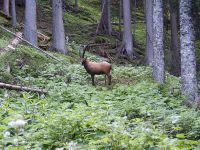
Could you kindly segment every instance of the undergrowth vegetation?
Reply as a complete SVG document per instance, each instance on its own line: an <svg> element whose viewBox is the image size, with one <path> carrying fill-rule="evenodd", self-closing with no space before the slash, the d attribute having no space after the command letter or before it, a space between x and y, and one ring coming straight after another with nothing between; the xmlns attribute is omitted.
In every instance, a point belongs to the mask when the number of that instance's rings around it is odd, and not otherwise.
<svg viewBox="0 0 200 150"><path fill-rule="evenodd" d="M36 86L48 90L48 95L38 95L33 93L2 90L0 92L0 149L50 149L63 148L90 149L181 149L186 148L190 149L199 148L200 144L199 140L200 130L200 112L183 105L184 98L181 97L180 90L179 79L167 74L167 80L165 85L161 86L153 82L151 78L151 69L144 67L122 66L113 66L112 75L112 86L105 86L103 76L98 76L96 79L97 86L92 86L90 77L79 63L68 63L71 56L67 56L62 63L51 60L39 53L25 46L19 46L15 52L11 51L1 55L0 59L1 63L1 72L6 72L5 68L9 63L11 71L6 74L10 74L10 78L7 82L15 83L32 87ZM71 53L76 53L75 49L71 49ZM89 55L93 59L100 59ZM61 60L63 56L57 55Z"/></svg>
<svg viewBox="0 0 200 150"><path fill-rule="evenodd" d="M9 41L12 36L10 34L6 33L1 30L0 31L0 36L1 34L0 43L0 48L6 48L5 47L9 42ZM0 49L0 50L1 51L3 50ZM0 19L1 21L1 16Z"/></svg>
<svg viewBox="0 0 200 150"><path fill-rule="evenodd" d="M69 41L68 45L69 55L67 56L53 52L50 53L62 61L60 62L48 58L34 49L24 45L19 45L15 51L0 51L0 82L44 89L48 91L47 95L28 92L20 92L3 89L0 89L0 149L11 150L39 150L37 149L48 150L80 149L87 150L95 149L130 150L165 150L200 149L200 111L195 108L189 108L184 105L184 97L181 96L180 87L180 79L168 74L166 76L166 83L163 85L156 84L152 79L152 70L146 66L123 65L113 64L112 75L112 85L107 87L104 83L104 76L95 77L96 86L92 86L91 79L79 62L79 57L80 43L88 43L91 39L96 43L108 43L115 42L114 38L112 39L105 36L94 36L97 23L100 16L99 9L92 8L99 6L99 1L95 0L80 0L80 14L70 11L65 14L64 19L66 32L69 37ZM145 28L142 21L138 21L138 25L134 25L134 31L135 39L140 45L144 45L145 41ZM0 48L4 48L12 37L4 32L0 31ZM45 8L42 13L46 17L50 18L49 8L45 5L49 2L41 0L42 4ZM91 60L96 61L102 59L93 55L86 53L87 57ZM70 0L68 8L72 6L74 1ZM48 26L45 30L49 31ZM2 18L0 18L0 23L2 22ZM38 26L44 26L42 23Z"/></svg>

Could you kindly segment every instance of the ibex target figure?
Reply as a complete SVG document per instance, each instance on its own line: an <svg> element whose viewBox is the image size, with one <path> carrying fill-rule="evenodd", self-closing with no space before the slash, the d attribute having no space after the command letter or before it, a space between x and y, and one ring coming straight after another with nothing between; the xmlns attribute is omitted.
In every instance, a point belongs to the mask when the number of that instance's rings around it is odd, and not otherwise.
<svg viewBox="0 0 200 150"><path fill-rule="evenodd" d="M92 85L95 85L94 80L94 76L96 75L100 75L104 74L105 76L105 85L106 83L106 78L108 78L108 85L112 84L111 83L111 76L110 72L112 68L111 64L105 61L101 62L93 62L84 57L86 49L87 48L89 44L83 49L83 51L82 56L80 53L80 59L81 63L84 67L86 69L87 73L91 75L92 81Z"/></svg>

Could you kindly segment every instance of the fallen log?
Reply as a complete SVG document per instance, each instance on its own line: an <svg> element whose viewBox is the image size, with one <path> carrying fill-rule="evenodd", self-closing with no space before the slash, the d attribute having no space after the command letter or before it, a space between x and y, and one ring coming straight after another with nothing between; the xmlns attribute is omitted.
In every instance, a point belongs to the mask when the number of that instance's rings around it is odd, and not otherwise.
<svg viewBox="0 0 200 150"><path fill-rule="evenodd" d="M23 38L17 35L11 31L0 25L0 28L9 33L15 36L16 37L17 37L32 47L44 54L48 57L53 59L59 62L61 62L61 60L60 60L54 56L46 52L40 48L36 46L35 46L31 43Z"/></svg>
<svg viewBox="0 0 200 150"><path fill-rule="evenodd" d="M51 40L49 39L51 38L47 36L40 32L37 32L38 39L42 41L43 42Z"/></svg>
<svg viewBox="0 0 200 150"><path fill-rule="evenodd" d="M42 89L37 89L26 87L16 85L8 84L0 82L0 88L3 88L11 90L25 91L30 92L28 91L35 92L41 94L47 94L47 91Z"/></svg>
<svg viewBox="0 0 200 150"><path fill-rule="evenodd" d="M8 45L6 49L8 50L9 49L15 50L17 46L22 40L19 38L18 37L21 37L22 39L22 32L18 32L16 33L17 37L15 37L11 40L10 44Z"/></svg>
<svg viewBox="0 0 200 150"><path fill-rule="evenodd" d="M46 35L45 35L42 33L38 31L37 32L37 36L39 40L44 42L45 41L49 41L51 38ZM22 23L21 22L20 26L23 30L24 27L24 24Z"/></svg>

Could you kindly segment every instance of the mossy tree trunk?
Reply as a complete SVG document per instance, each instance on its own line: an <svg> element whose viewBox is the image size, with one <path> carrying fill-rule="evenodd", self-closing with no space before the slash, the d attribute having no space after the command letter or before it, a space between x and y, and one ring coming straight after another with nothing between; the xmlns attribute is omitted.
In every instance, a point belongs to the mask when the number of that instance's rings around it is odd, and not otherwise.
<svg viewBox="0 0 200 150"><path fill-rule="evenodd" d="M52 30L53 38L53 44L52 48L55 50L64 54L67 54L67 50L65 44L65 35L63 19L62 1L63 0L54 0L52 1L53 17L53 32Z"/></svg>
<svg viewBox="0 0 200 150"><path fill-rule="evenodd" d="M96 30L96 34L101 34L101 33L109 35L113 34L112 33L111 17L110 8L110 0L102 0L102 9L100 21L98 25Z"/></svg>
<svg viewBox="0 0 200 150"><path fill-rule="evenodd" d="M133 42L131 22L131 13L130 4L130 0L123 0L123 24L124 28L123 33L123 40L124 48L123 53L125 50L127 54L130 59L132 59L135 54L136 56L136 53L133 48Z"/></svg>
<svg viewBox="0 0 200 150"><path fill-rule="evenodd" d="M9 0L4 0L3 9L4 9L4 13L8 16L10 16L9 9Z"/></svg>
<svg viewBox="0 0 200 150"><path fill-rule="evenodd" d="M78 0L75 0L75 12L78 12Z"/></svg>
<svg viewBox="0 0 200 150"><path fill-rule="evenodd" d="M170 71L173 75L178 76L180 76L181 72L180 61L180 52L178 37L178 29L177 22L178 16L177 18L178 14L178 1L171 0L169 1L170 5L170 14L171 30L171 45L170 49L171 53L171 58L170 63L171 61L171 67Z"/></svg>
<svg viewBox="0 0 200 150"><path fill-rule="evenodd" d="M39 45L38 44L37 37L37 33L36 16L36 0L26 0L25 3L25 12L24 29L24 38L28 41L35 46Z"/></svg>
<svg viewBox="0 0 200 150"><path fill-rule="evenodd" d="M145 8L146 24L146 45L145 60L147 65L152 66L153 66L153 0L145 0Z"/></svg>
<svg viewBox="0 0 200 150"><path fill-rule="evenodd" d="M180 33L181 53L181 69L182 89L182 94L189 98L189 102L194 103L197 98L198 94L197 76L196 69L196 64L195 47L194 26L193 28L192 17L189 15L191 14L191 10L192 0L180 0Z"/></svg>
<svg viewBox="0 0 200 150"><path fill-rule="evenodd" d="M164 39L164 35L163 16L163 1L161 0L154 0L153 7L153 43L153 76L154 80L158 83L163 84L165 79L164 61L164 42L163 44Z"/></svg>
<svg viewBox="0 0 200 150"><path fill-rule="evenodd" d="M16 7L15 0L11 0L11 4L12 10L11 8L12 12L12 25L15 29L17 25L16 12Z"/></svg>

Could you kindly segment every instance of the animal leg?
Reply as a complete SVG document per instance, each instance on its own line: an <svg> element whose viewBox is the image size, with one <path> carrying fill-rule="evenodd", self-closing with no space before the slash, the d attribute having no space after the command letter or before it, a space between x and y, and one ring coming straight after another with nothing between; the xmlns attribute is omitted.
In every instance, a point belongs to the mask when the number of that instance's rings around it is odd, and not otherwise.
<svg viewBox="0 0 200 150"><path fill-rule="evenodd" d="M91 75L92 81L92 85L95 85L94 80L94 75Z"/></svg>
<svg viewBox="0 0 200 150"><path fill-rule="evenodd" d="M105 83L106 85L106 81L107 75L105 75Z"/></svg>
<svg viewBox="0 0 200 150"><path fill-rule="evenodd" d="M108 78L108 85L111 85L111 75L109 73Z"/></svg>

